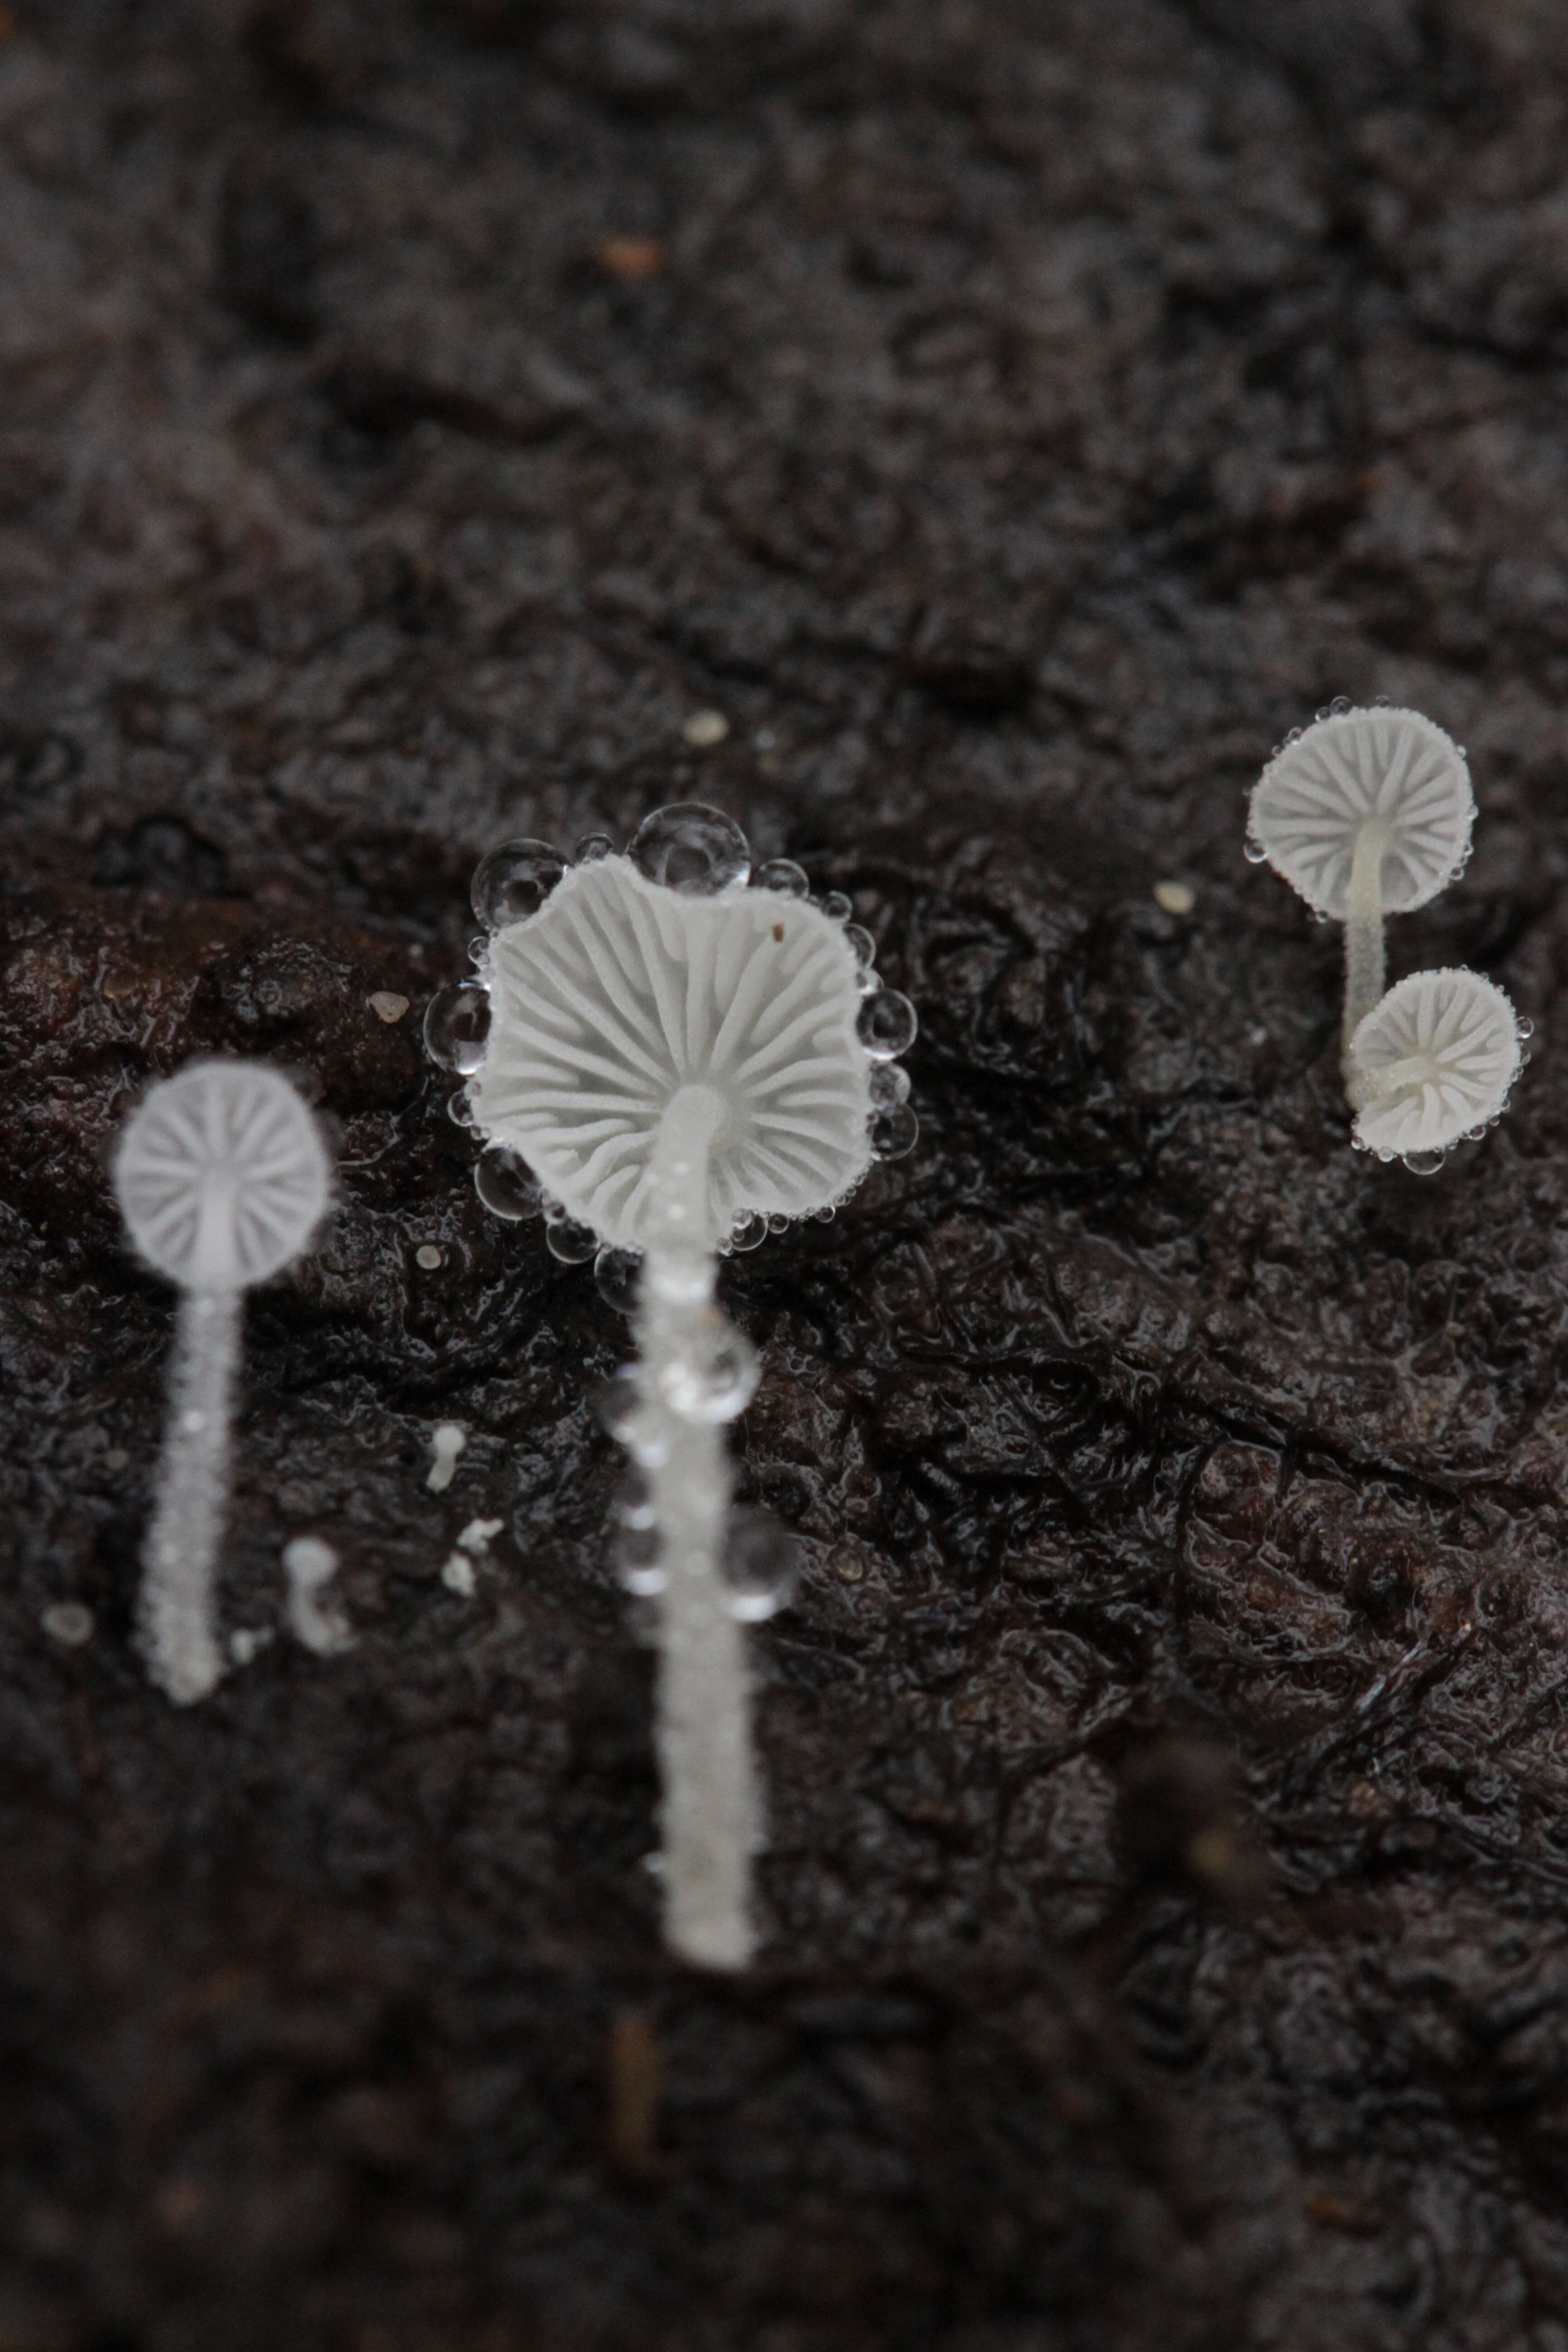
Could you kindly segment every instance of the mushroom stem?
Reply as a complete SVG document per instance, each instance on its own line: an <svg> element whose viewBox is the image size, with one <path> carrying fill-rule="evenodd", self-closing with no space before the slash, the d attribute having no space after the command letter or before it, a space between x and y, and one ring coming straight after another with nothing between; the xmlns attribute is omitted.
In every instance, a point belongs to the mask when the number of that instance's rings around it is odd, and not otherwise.
<svg viewBox="0 0 1568 2352"><path fill-rule="evenodd" d="M167 1429L159 1467L155 1509L143 1554L144 1575L139 1602L140 1637L152 1677L179 1706L194 1703L210 1693L224 1671L213 1617L214 1569L226 1507L231 1406L238 1349L241 1291L228 1288L183 1291L180 1299Z"/></svg>
<svg viewBox="0 0 1568 2352"><path fill-rule="evenodd" d="M1356 833L1348 889L1345 926L1345 992L1342 1032L1342 1045L1347 1079L1352 1076L1349 1045L1362 1020L1381 1001L1385 990L1384 931L1381 877L1387 839L1382 825L1367 822Z"/></svg>
<svg viewBox="0 0 1568 2352"><path fill-rule="evenodd" d="M757 1822L743 1633L729 1605L723 1583L723 1549L731 1482L720 1415L702 1417L702 1368L712 1361L727 1328L713 1305L715 1237L709 1198L709 1159L724 1106L713 1089L689 1085L678 1090L663 1114L650 1164L650 1216L638 1310L642 1402L638 1416L638 1450L647 1465L667 1581L660 1597L657 1738L661 1770L666 1941L681 1957L710 1969L740 1969L751 1956L750 1874Z"/></svg>

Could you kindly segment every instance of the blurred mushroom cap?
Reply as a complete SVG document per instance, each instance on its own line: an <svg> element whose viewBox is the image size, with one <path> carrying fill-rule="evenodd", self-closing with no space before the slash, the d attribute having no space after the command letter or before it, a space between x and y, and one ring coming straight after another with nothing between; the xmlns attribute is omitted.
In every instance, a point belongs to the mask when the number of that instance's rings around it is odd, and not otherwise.
<svg viewBox="0 0 1568 2352"><path fill-rule="evenodd" d="M132 1243L153 1269L188 1289L226 1292L263 1282L304 1250L329 1206L331 1160L315 1118L289 1080L268 1065L237 1059L195 1062L151 1089L126 1124L113 1163L116 1192Z"/></svg>
<svg viewBox="0 0 1568 2352"><path fill-rule="evenodd" d="M1461 867L1468 853L1475 805L1464 752L1440 727L1414 710L1376 708L1339 711L1318 720L1274 754L1250 797L1249 834L1275 868L1316 912L1343 921L1355 842L1364 825L1375 823L1385 835L1380 888L1384 912L1408 912L1436 897Z"/></svg>

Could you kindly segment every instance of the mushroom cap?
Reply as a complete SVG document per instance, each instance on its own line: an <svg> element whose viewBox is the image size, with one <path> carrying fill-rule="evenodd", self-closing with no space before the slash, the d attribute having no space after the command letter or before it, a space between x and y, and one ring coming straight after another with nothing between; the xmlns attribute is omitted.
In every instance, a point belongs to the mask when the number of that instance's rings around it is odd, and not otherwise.
<svg viewBox="0 0 1568 2352"><path fill-rule="evenodd" d="M316 1121L290 1081L268 1065L242 1060L195 1062L150 1090L126 1124L114 1160L114 1183L121 1212L136 1249L154 1269L187 1289L233 1291L268 1279L303 1250L328 1209L331 1162Z"/></svg>
<svg viewBox="0 0 1568 2352"><path fill-rule="evenodd" d="M1381 881L1384 911L1403 912L1420 907L1442 890L1464 863L1469 844L1475 805L1464 752L1440 727L1413 709L1351 709L1319 719L1274 754L1250 797L1249 834L1276 869L1316 912L1343 921L1356 836L1370 819L1384 827L1386 838Z"/></svg>
<svg viewBox="0 0 1568 2352"><path fill-rule="evenodd" d="M1352 1098L1359 1107L1354 1129L1358 1141L1378 1152L1400 1154L1442 1150L1501 1111L1521 1064L1516 1012L1508 996L1490 981L1468 970L1447 968L1415 973L1394 987L1359 1024L1350 1045Z"/></svg>
<svg viewBox="0 0 1568 2352"><path fill-rule="evenodd" d="M711 897L692 897L647 879L625 855L571 869L538 913L491 936L486 966L493 1012L484 1060L468 1090L478 1126L489 1139L514 1147L571 1215L612 1247L642 1249L651 1199L649 1164L665 1107L686 1086L713 1088L723 1106L709 1161L712 1228L721 1235L743 1214L802 1216L841 1199L868 1172L870 1058L856 1034L861 998L857 959L840 927L809 903L770 889L732 886Z"/></svg>

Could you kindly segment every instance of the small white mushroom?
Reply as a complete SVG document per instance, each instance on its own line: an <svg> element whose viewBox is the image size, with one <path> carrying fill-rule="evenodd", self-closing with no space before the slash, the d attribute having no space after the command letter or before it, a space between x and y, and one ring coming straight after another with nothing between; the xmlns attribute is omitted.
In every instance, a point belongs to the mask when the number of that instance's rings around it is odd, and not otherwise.
<svg viewBox="0 0 1568 2352"><path fill-rule="evenodd" d="M353 1645L353 1634L339 1606L326 1593L339 1566L336 1550L322 1539L307 1536L294 1538L283 1548L282 1561L288 1580L287 1612L291 1632L301 1644L320 1655L333 1655Z"/></svg>
<svg viewBox="0 0 1568 2352"><path fill-rule="evenodd" d="M1248 831L1254 854L1266 858L1318 914L1345 924L1346 983L1342 1034L1348 1079L1350 1040L1384 991L1384 917L1417 908L1437 895L1459 871L1468 855L1475 807L1464 753L1444 730L1415 710L1379 708L1335 709L1287 742L1272 756L1251 796Z"/></svg>
<svg viewBox="0 0 1568 2352"><path fill-rule="evenodd" d="M520 1168L545 1190L548 1246L567 1263L594 1254L606 1297L620 1297L636 1255L643 1259L637 1301L640 1360L614 1426L647 1474L647 1503L622 1519L638 1549L625 1580L658 1602L658 1744L662 1776L666 1939L687 1958L710 1967L740 1968L751 1953L750 1871L759 1831L742 1622L767 1613L754 1580L728 1585L731 1472L721 1425L744 1409L758 1378L754 1352L715 1306L716 1254L805 1215L830 1215L879 1158L902 1156L919 1129L894 1060L915 1036L914 1008L875 979L870 936L846 923L850 902L813 906L802 870L778 860L750 888L751 854L742 831L717 811L691 803L655 812L622 856L596 839L573 869L538 842L509 844L480 864L473 903L492 934L480 965L483 1013L454 988L431 1004L426 1036L437 1058L468 1078L464 1105L489 1147L479 1166L479 1193L507 1217L527 1213Z"/></svg>
<svg viewBox="0 0 1568 2352"><path fill-rule="evenodd" d="M1508 996L1491 982L1467 969L1444 969L1415 973L1393 988L1359 1024L1350 1046L1350 1099L1356 1111L1355 1139L1385 1160L1399 1156L1418 1173L1435 1172L1447 1149L1460 1138L1478 1134L1502 1111L1522 1060L1518 1016Z"/></svg>
<svg viewBox="0 0 1568 2352"><path fill-rule="evenodd" d="M237 1060L194 1063L148 1093L127 1124L113 1165L116 1192L132 1242L149 1265L182 1288L168 1422L145 1552L140 1610L141 1640L152 1676L176 1704L190 1704L210 1693L224 1671L214 1614L214 1568L227 1505L231 1414L243 1290L277 1274L306 1247L330 1203L331 1165L317 1123L289 1081L265 1065Z"/></svg>
<svg viewBox="0 0 1568 2352"><path fill-rule="evenodd" d="M431 1441L434 1459L426 1480L427 1490L443 1493L453 1483L458 1459L468 1444L466 1433L460 1424L447 1422L436 1425Z"/></svg>

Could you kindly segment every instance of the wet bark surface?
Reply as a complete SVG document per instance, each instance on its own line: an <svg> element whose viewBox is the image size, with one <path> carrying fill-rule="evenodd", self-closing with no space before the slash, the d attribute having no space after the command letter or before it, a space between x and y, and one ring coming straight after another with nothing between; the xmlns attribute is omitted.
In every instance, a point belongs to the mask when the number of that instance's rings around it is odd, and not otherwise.
<svg viewBox="0 0 1568 2352"><path fill-rule="evenodd" d="M1568 849L1568 34L1547 1L1005 1L20 2L0 15L0 1455L9 1568L0 1597L0 2344L8 2352L1166 2352L1166 2347L1563 2352L1568 2344L1568 2005L1563 1025ZM910 1064L922 1139L841 1213L730 1264L725 1295L766 1361L738 1440L742 1492L798 1531L799 1601L754 1641L770 1818L761 1965L734 1986L675 1969L658 1949L648 1669L604 1549L618 1458L589 1406L628 1340L589 1278L484 1213L416 1033L428 993L465 966L468 872L507 833L573 839L696 795L849 896L923 1024ZM308 1075L342 1148L339 1207L321 1253L252 1299L223 1618L254 1655L186 1713L150 1688L130 1639L174 1300L126 1256L102 1155L147 1079L209 1051L263 1054ZM1448 961L1488 971L1537 1024L1536 1054L1502 1129L1426 1183L1352 1153L1337 1069L1338 940L1242 857L1243 793L1273 742L1335 693L1414 702L1469 746L1481 814L1468 873L1391 939L1393 974ZM302 1533L334 1545L355 1647L323 1659L290 1637L279 1555ZM502 1522L468 1596L440 1571L474 1517ZM426 1485L442 1420L468 1433L449 1491Z"/></svg>

